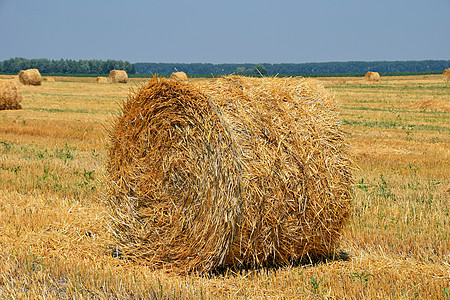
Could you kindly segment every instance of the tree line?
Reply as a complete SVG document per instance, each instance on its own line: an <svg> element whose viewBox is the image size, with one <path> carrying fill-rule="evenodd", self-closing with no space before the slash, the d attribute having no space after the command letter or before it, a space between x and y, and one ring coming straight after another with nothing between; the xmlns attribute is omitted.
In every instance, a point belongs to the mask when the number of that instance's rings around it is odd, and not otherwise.
<svg viewBox="0 0 450 300"><path fill-rule="evenodd" d="M381 73L441 73L446 69L450 67L450 60L425 60L421 61L377 61L371 62L361 61L339 62L307 63L286 63L272 64L268 63L256 64L222 64L200 63L134 63L137 74L169 74L175 71L183 71L189 75L198 75L205 74L222 75L231 73L245 75L314 75L335 74L364 74L368 71L375 71Z"/></svg>
<svg viewBox="0 0 450 300"><path fill-rule="evenodd" d="M331 75L347 76L357 74L364 74L368 71L375 71L381 74L388 74L441 73L450 66L450 60L397 61L377 61L371 62L361 61L339 62L305 63L283 63L273 64L269 63L255 64L234 64L230 63L224 64L200 63L138 63L132 64L128 61L116 60L78 60L62 59L58 60L40 59L13 58L0 62L0 73L17 73L21 70L36 68L42 73L47 74L108 74L111 69L125 70L129 74L151 75L156 74L170 74L176 71L182 71L191 76L236 74L249 76L284 75L322 76Z"/></svg>
<svg viewBox="0 0 450 300"><path fill-rule="evenodd" d="M34 68L38 69L40 73L49 74L109 74L110 71L114 69L120 70L124 70L129 74L135 74L136 72L134 65L127 61L115 60L106 60L106 61L94 59L95 60L79 60L77 61L68 59L52 60L43 58L39 59L12 58L1 62L0 63L0 73L17 73L23 70Z"/></svg>

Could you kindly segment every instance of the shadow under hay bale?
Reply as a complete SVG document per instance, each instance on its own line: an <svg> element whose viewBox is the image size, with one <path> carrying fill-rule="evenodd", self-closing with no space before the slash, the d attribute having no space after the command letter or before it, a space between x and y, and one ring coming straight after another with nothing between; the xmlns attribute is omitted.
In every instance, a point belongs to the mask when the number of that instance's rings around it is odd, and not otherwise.
<svg viewBox="0 0 450 300"><path fill-rule="evenodd" d="M30 69L26 70L21 70L18 75L19 76L19 80L22 84L27 85L41 85L41 75L38 69Z"/></svg>
<svg viewBox="0 0 450 300"><path fill-rule="evenodd" d="M111 82L116 83L127 83L128 79L128 75L127 75L126 71L122 70L111 70L109 76Z"/></svg>
<svg viewBox="0 0 450 300"><path fill-rule="evenodd" d="M22 109L21 100L22 102L22 97L19 85L16 80L0 80L0 110L13 110Z"/></svg>
<svg viewBox="0 0 450 300"><path fill-rule="evenodd" d="M108 191L104 199L109 209L114 242L123 257L183 273L212 271L226 266L251 268L286 265L310 257L323 257L334 251L344 224L349 217L352 194L351 162L348 157L348 147L336 116L336 109L333 97L316 82L307 79L249 78L233 76L198 83L181 82L155 77L131 95L123 104L121 116L117 117L110 133L111 144L108 155L105 182Z"/></svg>
<svg viewBox="0 0 450 300"><path fill-rule="evenodd" d="M379 82L380 80L380 76L378 72L374 72L368 71L365 76L366 81L375 82Z"/></svg>
<svg viewBox="0 0 450 300"><path fill-rule="evenodd" d="M228 266L222 267L220 266L210 272L207 273L208 276L218 276L224 275L226 276L235 275L245 276L246 272L255 270L259 269L270 270L275 270L279 269L283 267L293 268L304 267L312 267L317 266L321 264L326 264L339 261L343 262L352 261L351 253L341 249L336 249L335 251L326 255L316 256L311 256L307 255L300 259L293 261L288 265L272 265L258 268L246 266Z"/></svg>

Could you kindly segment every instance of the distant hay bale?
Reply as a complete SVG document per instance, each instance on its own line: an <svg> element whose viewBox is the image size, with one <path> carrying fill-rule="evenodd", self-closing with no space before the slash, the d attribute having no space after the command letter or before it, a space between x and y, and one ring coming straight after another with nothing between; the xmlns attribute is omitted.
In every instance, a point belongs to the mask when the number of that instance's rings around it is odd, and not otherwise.
<svg viewBox="0 0 450 300"><path fill-rule="evenodd" d="M450 81L450 68L447 68L445 71L444 69L443 76L444 81L448 81L446 82Z"/></svg>
<svg viewBox="0 0 450 300"><path fill-rule="evenodd" d="M19 85L16 80L0 80L0 110L13 110L22 109L21 103L22 97Z"/></svg>
<svg viewBox="0 0 450 300"><path fill-rule="evenodd" d="M155 77L136 91L132 92L122 106L122 114L115 119L111 131L105 178L106 192L104 200L109 210L110 226L117 251L126 258L145 263L154 267L165 267L181 273L207 272L223 267L255 267L286 265L307 258L321 257L334 251L344 224L349 218L352 195L352 166L348 154L348 144L339 123L334 98L318 83L308 79L268 78L248 78L232 76L193 83Z"/></svg>
<svg viewBox="0 0 450 300"><path fill-rule="evenodd" d="M107 83L108 81L106 77L97 77L96 80L97 83Z"/></svg>
<svg viewBox="0 0 450 300"><path fill-rule="evenodd" d="M45 77L41 80L48 82L55 82L55 79L51 77Z"/></svg>
<svg viewBox="0 0 450 300"><path fill-rule="evenodd" d="M368 71L365 76L365 79L368 81L379 82L380 80L380 76L378 72L374 72Z"/></svg>
<svg viewBox="0 0 450 300"><path fill-rule="evenodd" d="M38 69L29 69L27 70L21 70L18 75L19 77L20 82L25 85L41 85L41 75Z"/></svg>
<svg viewBox="0 0 450 300"><path fill-rule="evenodd" d="M171 74L170 78L174 80L183 81L188 80L188 79L187 75L183 72L175 72Z"/></svg>
<svg viewBox="0 0 450 300"><path fill-rule="evenodd" d="M128 79L128 75L127 75L126 71L122 70L111 70L109 76L111 82L116 83L127 83Z"/></svg>

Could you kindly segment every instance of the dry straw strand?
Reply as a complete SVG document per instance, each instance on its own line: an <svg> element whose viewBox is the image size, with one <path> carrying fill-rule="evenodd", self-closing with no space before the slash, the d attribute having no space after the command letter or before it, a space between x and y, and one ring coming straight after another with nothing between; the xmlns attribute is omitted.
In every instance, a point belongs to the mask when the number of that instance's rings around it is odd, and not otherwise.
<svg viewBox="0 0 450 300"><path fill-rule="evenodd" d="M126 71L122 70L111 70L109 76L111 82L116 83L127 83L128 79L128 75L127 75Z"/></svg>
<svg viewBox="0 0 450 300"><path fill-rule="evenodd" d="M11 110L22 109L21 100L22 102L22 97L21 93L20 88L16 80L0 80L0 110Z"/></svg>
<svg viewBox="0 0 450 300"><path fill-rule="evenodd" d="M226 266L258 268L263 266L286 265L305 258L325 256L334 251L344 224L349 217L352 197L352 167L344 134L340 128L333 97L317 82L306 79L252 78L229 76L208 81L182 82L154 77L148 83L132 93L122 107L122 114L115 120L110 134L111 146L109 151L105 181L108 190L105 200L109 208L112 232L117 246L125 257L146 262L152 266L170 268L179 272L207 272Z"/></svg>
<svg viewBox="0 0 450 300"><path fill-rule="evenodd" d="M38 69L29 69L25 70L21 70L18 75L19 76L19 80L22 84L27 85L41 85L41 75Z"/></svg>
<svg viewBox="0 0 450 300"><path fill-rule="evenodd" d="M368 71L365 76L365 79L368 81L375 82L379 82L380 80L380 76L378 72L374 72Z"/></svg>

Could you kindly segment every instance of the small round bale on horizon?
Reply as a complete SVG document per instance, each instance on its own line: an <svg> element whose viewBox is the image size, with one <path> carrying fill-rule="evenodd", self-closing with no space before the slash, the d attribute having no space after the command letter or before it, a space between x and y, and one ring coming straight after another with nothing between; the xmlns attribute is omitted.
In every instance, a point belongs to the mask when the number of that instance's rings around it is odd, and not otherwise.
<svg viewBox="0 0 450 300"><path fill-rule="evenodd" d="M19 77L20 82L25 85L33 85L38 86L36 85L41 85L41 79L42 81L41 75L38 69L29 69L25 70L21 70L18 75Z"/></svg>
<svg viewBox="0 0 450 300"><path fill-rule="evenodd" d="M102 77L100 76L96 78L96 83L107 83L108 81L106 77Z"/></svg>
<svg viewBox="0 0 450 300"><path fill-rule="evenodd" d="M186 74L186 73L179 71L181 72L173 72L170 77L171 79L179 81L184 81L188 80L188 78Z"/></svg>
<svg viewBox="0 0 450 300"><path fill-rule="evenodd" d="M0 80L0 110L15 110L22 109L21 100L22 102L22 97L19 85L16 80Z"/></svg>
<svg viewBox="0 0 450 300"><path fill-rule="evenodd" d="M368 81L375 82L379 82L380 80L380 76L378 72L374 72L368 71L365 76L365 79Z"/></svg>
<svg viewBox="0 0 450 300"><path fill-rule="evenodd" d="M443 76L444 81L448 81L446 82L450 81L450 68L447 68L445 71L444 69Z"/></svg>
<svg viewBox="0 0 450 300"><path fill-rule="evenodd" d="M128 79L128 75L127 75L126 71L122 70L111 70L109 76L111 82L116 83L127 83Z"/></svg>
<svg viewBox="0 0 450 300"><path fill-rule="evenodd" d="M43 77L43 79L41 80L48 82L55 82L55 79L52 77L50 77L46 76L48 77Z"/></svg>
<svg viewBox="0 0 450 300"><path fill-rule="evenodd" d="M155 77L137 90L131 92L122 106L122 112L112 124L105 176L106 193L103 199L109 212L114 247L126 258L157 268L162 267L181 273L203 273L230 266L252 268L289 265L303 259L327 256L335 250L343 227L349 218L352 205L352 167L345 135L337 117L337 106L333 96L315 81L307 79L277 78L248 78L236 76L228 76L207 81L189 82Z"/></svg>

